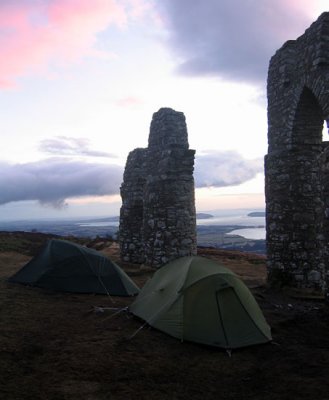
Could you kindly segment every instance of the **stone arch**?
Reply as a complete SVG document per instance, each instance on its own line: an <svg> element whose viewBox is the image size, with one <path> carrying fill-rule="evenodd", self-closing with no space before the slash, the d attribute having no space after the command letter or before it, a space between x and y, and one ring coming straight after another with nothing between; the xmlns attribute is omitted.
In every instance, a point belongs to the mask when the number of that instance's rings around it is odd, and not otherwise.
<svg viewBox="0 0 329 400"><path fill-rule="evenodd" d="M265 184L267 235L267 249L269 282L273 285L285 285L324 293L326 289L326 282L329 266L328 260L329 222L329 157L328 142L322 142L323 121L328 120L329 110L329 38L326 33L329 29L329 13L323 13L297 40L287 42L272 58L269 65L268 82L268 153L265 158Z"/></svg>

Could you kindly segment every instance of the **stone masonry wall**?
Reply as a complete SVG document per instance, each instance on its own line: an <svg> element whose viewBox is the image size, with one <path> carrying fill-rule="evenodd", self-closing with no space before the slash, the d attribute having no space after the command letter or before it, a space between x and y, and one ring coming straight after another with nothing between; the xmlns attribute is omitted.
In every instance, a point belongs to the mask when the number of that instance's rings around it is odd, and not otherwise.
<svg viewBox="0 0 329 400"><path fill-rule="evenodd" d="M329 213L326 213L329 175L325 153L327 148L322 141L323 122L329 118L329 13L324 13L295 41L290 40L282 46L270 60L267 91L268 95L268 153L265 158L265 179L268 270L270 284L278 284L325 293L328 285L328 244L329 234L328 221Z"/></svg>
<svg viewBox="0 0 329 400"><path fill-rule="evenodd" d="M186 123L184 114L168 108L163 108L153 115L150 130L148 148L144 149L135 149L129 154L126 165L123 184L121 188L122 204L120 215L119 237L121 257L124 261L139 263L157 267L178 257L196 254L196 221L193 172L195 151L189 149Z"/></svg>
<svg viewBox="0 0 329 400"><path fill-rule="evenodd" d="M138 148L130 152L128 156L124 172L123 183L120 189L123 205L120 211L120 239L121 253L124 254L124 260L135 263L144 263L144 249L142 233L142 229L144 213L144 189L146 181L147 161L148 154L147 149L142 149Z"/></svg>

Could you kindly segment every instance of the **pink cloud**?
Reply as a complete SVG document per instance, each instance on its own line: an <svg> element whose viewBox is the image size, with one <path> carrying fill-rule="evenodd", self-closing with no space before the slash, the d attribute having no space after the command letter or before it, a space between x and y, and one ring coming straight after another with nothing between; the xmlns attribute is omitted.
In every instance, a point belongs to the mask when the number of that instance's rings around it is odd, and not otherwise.
<svg viewBox="0 0 329 400"><path fill-rule="evenodd" d="M52 63L58 65L73 62L86 55L97 55L97 49L94 48L98 33L105 29L111 24L121 28L127 24L128 13L118 0L53 0L49 1L43 0L39 1L25 0L24 2L6 1L0 3L0 48L1 54L0 77L0 87L4 88L14 84L16 78L30 72L36 72L44 69Z"/></svg>
<svg viewBox="0 0 329 400"><path fill-rule="evenodd" d="M142 105L143 104L143 100L137 97L131 96L127 96L129 97L122 98L117 100L115 103L118 107L124 107L122 108L131 107L137 107Z"/></svg>

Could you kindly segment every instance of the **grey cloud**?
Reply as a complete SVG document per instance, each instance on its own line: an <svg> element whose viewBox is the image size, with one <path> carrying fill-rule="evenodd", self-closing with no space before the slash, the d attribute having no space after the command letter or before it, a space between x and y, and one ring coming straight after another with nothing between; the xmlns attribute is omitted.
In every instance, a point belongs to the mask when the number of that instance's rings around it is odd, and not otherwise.
<svg viewBox="0 0 329 400"><path fill-rule="evenodd" d="M115 158L116 156L108 152L98 151L90 149L90 141L86 138L76 138L64 136L57 136L50 139L46 139L41 141L39 146L39 150L46 153L56 155L81 156L104 157L108 157Z"/></svg>
<svg viewBox="0 0 329 400"><path fill-rule="evenodd" d="M88 163L65 158L51 158L42 161L30 163L12 165L0 162L1 173L0 178L0 205L12 202L32 200L36 200L43 204L58 207L64 206L67 199L88 196L118 195L123 177L123 167L109 164ZM233 152L212 152L197 156L195 163L195 177L196 187L222 187L240 184L253 178L258 173L262 171L262 160L246 160L237 153Z"/></svg>
<svg viewBox="0 0 329 400"><path fill-rule="evenodd" d="M197 155L195 162L195 184L197 188L208 187L224 187L238 185L252 179L259 173L263 172L263 159L257 158L259 159L249 160L244 158L238 153L234 151L227 151L223 152L213 151L206 154Z"/></svg>
<svg viewBox="0 0 329 400"><path fill-rule="evenodd" d="M119 188L122 181L123 168L115 165L91 163L72 161L57 158L53 158L38 162L12 165L0 163L1 170L0 181L1 192L0 195L0 204L4 204L16 201L33 200L37 200L41 203L51 205L55 207L60 207L64 205L66 199L76 197L111 195L119 193Z"/></svg>
<svg viewBox="0 0 329 400"><path fill-rule="evenodd" d="M185 75L202 76L215 76L235 81L245 81L253 83L265 82L269 59L280 46L286 41L300 36L311 22L304 12L305 4L290 3L285 0L206 0L167 0L157 4L163 17L168 33L168 44L177 57L178 64L178 72Z"/></svg>

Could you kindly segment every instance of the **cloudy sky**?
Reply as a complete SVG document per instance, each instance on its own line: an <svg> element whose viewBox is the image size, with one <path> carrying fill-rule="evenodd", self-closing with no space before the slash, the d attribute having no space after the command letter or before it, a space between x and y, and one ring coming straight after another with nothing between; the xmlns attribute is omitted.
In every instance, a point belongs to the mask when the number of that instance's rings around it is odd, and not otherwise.
<svg viewBox="0 0 329 400"><path fill-rule="evenodd" d="M286 40L297 38L326 8L326 0L55 0L0 0L0 130L1 134L0 161L0 220L24 218L117 215L121 204L119 189L128 152L137 147L146 147L152 114L162 107L171 107L186 114L190 147L196 150L195 173L197 209L203 211L225 208L264 208L264 189L263 158L267 150L266 79L269 59Z"/></svg>

